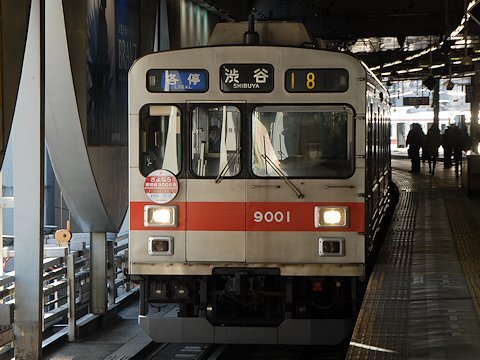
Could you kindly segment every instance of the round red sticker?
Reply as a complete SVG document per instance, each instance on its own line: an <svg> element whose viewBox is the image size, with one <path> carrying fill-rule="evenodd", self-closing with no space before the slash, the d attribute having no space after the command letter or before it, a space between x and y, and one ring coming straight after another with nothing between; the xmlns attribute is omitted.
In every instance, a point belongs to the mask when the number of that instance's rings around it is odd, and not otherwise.
<svg viewBox="0 0 480 360"><path fill-rule="evenodd" d="M144 185L144 190L147 197L152 201L156 203L161 204L167 203L174 199L178 192L179 187L178 182L174 174L167 170L161 169L160 170L156 170L150 173L145 180Z"/></svg>

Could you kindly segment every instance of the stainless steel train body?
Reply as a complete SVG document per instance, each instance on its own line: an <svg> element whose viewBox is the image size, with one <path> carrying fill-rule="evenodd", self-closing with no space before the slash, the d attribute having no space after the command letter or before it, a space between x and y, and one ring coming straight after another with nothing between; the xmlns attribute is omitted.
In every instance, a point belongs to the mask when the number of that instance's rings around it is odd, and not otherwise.
<svg viewBox="0 0 480 360"><path fill-rule="evenodd" d="M141 284L141 315L139 321L150 336L157 342L328 344L339 342L352 328L358 304L358 285L365 277L378 230L390 203L389 99L386 90L361 62L346 53L290 46L213 46L155 53L139 59L129 72L130 239L129 250L129 271ZM164 303L177 303L176 311L160 316Z"/></svg>

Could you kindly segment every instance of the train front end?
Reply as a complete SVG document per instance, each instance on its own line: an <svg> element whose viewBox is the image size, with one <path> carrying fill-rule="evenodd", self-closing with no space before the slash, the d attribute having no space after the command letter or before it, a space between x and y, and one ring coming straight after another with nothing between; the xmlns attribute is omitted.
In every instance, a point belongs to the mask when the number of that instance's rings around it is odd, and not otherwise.
<svg viewBox="0 0 480 360"><path fill-rule="evenodd" d="M341 342L352 330L358 304L358 281L364 277L368 248L366 171L367 71L357 60L345 54L304 48L261 46L227 46L179 50L149 55L135 62L129 74L130 222L129 271L141 285L141 309L140 324L156 342L298 344L332 344Z"/></svg>

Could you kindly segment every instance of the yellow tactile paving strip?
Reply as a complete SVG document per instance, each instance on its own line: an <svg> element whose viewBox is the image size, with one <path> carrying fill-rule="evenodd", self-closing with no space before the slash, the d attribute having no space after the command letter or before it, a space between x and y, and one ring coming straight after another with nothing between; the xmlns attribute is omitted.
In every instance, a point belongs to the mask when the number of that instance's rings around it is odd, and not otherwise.
<svg viewBox="0 0 480 360"><path fill-rule="evenodd" d="M417 193L405 185L411 185L407 183L399 187L400 195L395 214L394 214L385 245L380 252L376 266L371 276L362 306L352 338L352 343L356 346L351 346L347 355L348 359L361 359L373 353L379 355L381 359L395 358L397 356L405 357L404 349L407 341L406 334L402 332L394 332L390 324L397 324L399 329L405 328L408 324L408 309L409 275L415 219L418 199Z"/></svg>
<svg viewBox="0 0 480 360"><path fill-rule="evenodd" d="M442 194L446 204L453 235L456 243L457 253L458 257L466 278L475 308L478 320L480 318L480 219L473 216L480 212L480 208L472 201L464 196L463 190L457 187L441 187Z"/></svg>
<svg viewBox="0 0 480 360"><path fill-rule="evenodd" d="M435 177L428 175L428 171L413 176L408 173L409 161L394 161L394 179L400 191L400 197L391 225L370 280L346 358L351 359L480 359L480 327L474 310L478 305L479 273L475 259L480 263L480 253L471 247L480 247L480 242L475 240L475 234L480 234L480 214L477 221L469 221L466 212L475 208L475 203L471 203L470 210L464 203L469 201L458 187L460 183L449 169L437 168ZM466 275L472 274L472 280L465 281L464 266ZM470 296L469 288L475 289Z"/></svg>

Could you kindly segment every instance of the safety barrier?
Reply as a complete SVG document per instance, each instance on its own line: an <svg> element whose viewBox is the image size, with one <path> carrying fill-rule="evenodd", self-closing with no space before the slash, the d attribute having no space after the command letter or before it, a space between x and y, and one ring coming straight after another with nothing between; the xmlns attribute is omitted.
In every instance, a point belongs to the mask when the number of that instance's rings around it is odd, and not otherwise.
<svg viewBox="0 0 480 360"><path fill-rule="evenodd" d="M49 244L44 245L43 276L43 301L44 317L43 328L44 338L53 337L60 332L67 332L69 340L75 340L77 332L77 321L90 313L90 301L91 295L90 282L90 253L88 243L84 241L76 244L77 250L72 250L67 247L61 247ZM107 269L107 282L105 289L108 306L112 306L121 298L134 289L132 289L126 269L127 263L128 239L124 237L120 237L113 240L108 240L106 257ZM13 270L0 276L0 347L7 345L14 340L13 330L14 318L15 290L15 274ZM3 250L4 267L10 261L14 261L15 251L6 247Z"/></svg>

